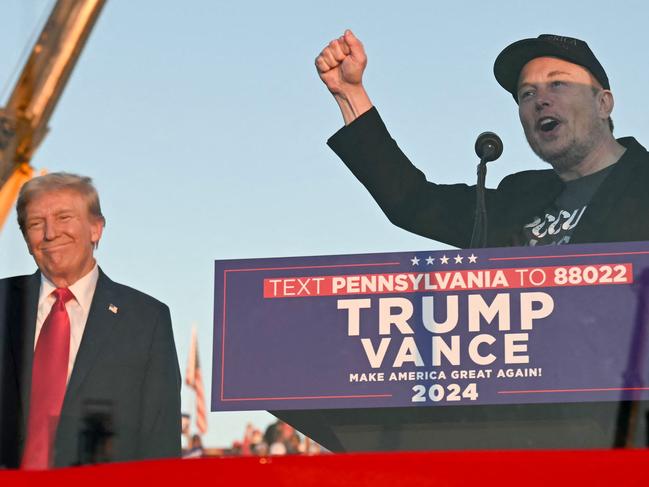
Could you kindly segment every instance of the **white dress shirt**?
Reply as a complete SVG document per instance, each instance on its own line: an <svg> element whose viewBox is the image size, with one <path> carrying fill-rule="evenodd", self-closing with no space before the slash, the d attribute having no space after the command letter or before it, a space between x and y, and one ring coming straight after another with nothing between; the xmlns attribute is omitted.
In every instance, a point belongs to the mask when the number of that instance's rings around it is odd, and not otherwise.
<svg viewBox="0 0 649 487"><path fill-rule="evenodd" d="M99 274L98 267L96 263L94 268L87 274L69 287L69 289L75 297L66 303L66 308L70 321L70 345L67 380L69 381L88 317ZM56 298L51 293L57 288L50 280L41 273L41 282L38 305L34 345L35 349L43 324L50 312Z"/></svg>

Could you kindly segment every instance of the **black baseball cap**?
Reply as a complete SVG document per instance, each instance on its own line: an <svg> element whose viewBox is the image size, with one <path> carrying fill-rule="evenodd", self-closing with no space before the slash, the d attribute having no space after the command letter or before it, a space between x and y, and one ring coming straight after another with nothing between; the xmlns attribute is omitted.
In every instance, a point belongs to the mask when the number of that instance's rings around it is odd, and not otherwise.
<svg viewBox="0 0 649 487"><path fill-rule="evenodd" d="M518 102L517 90L520 73L523 68L530 60L540 57L556 57L581 66L589 70L605 90L610 88L609 81L605 71L589 47L586 42L575 38L549 34L543 34L536 38L523 39L508 46L498 55L494 64L494 74L499 84L513 95L514 99Z"/></svg>

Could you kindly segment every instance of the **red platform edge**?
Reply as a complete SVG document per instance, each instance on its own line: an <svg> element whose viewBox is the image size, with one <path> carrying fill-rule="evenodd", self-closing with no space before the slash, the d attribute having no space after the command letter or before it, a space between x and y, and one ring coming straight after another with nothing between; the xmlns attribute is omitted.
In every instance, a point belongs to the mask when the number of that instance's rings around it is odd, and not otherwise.
<svg viewBox="0 0 649 487"><path fill-rule="evenodd" d="M18 486L83 485L89 487L125 487L133 485L149 487L173 485L198 487L215 485L315 486L385 486L389 487L410 486L541 486L574 485L603 486L649 486L649 450L591 450L585 451L492 451L338 454L314 456L251 457L231 457L185 460L164 460L120 463L32 472L10 470L0 471L0 486Z"/></svg>

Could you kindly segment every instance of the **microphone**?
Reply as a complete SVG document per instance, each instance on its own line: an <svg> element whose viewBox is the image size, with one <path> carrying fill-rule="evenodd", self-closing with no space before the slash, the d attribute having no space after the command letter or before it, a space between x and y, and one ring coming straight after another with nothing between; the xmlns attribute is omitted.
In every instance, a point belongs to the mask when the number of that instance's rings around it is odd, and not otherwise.
<svg viewBox="0 0 649 487"><path fill-rule="evenodd" d="M487 168L486 169L487 162L493 161L499 158L503 151L503 144L501 139L493 132L483 132L477 138L475 145L475 151L480 160L477 169L478 178L476 188L476 204L474 224L470 243L470 247L476 247L483 248L487 246L488 229L485 185Z"/></svg>
<svg viewBox="0 0 649 487"><path fill-rule="evenodd" d="M503 151L503 143L499 136L492 132L482 132L477 138L475 145L475 151L478 157L484 162L488 162L493 161L499 158Z"/></svg>

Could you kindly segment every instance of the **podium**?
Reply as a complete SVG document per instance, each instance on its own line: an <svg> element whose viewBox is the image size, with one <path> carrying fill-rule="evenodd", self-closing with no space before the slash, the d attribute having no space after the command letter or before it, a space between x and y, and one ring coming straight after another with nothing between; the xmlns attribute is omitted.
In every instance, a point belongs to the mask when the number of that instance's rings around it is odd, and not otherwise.
<svg viewBox="0 0 649 487"><path fill-rule="evenodd" d="M426 450L580 449L648 446L649 374L649 242L529 248L479 249L220 261L215 264L215 350L212 410L265 409L334 452Z"/></svg>
<svg viewBox="0 0 649 487"><path fill-rule="evenodd" d="M635 419L630 417L631 401L613 402L434 407L428 408L399 408L269 411L274 415L333 452L391 451L541 449L604 449L628 446L647 447L647 416L649 401L636 403Z"/></svg>

